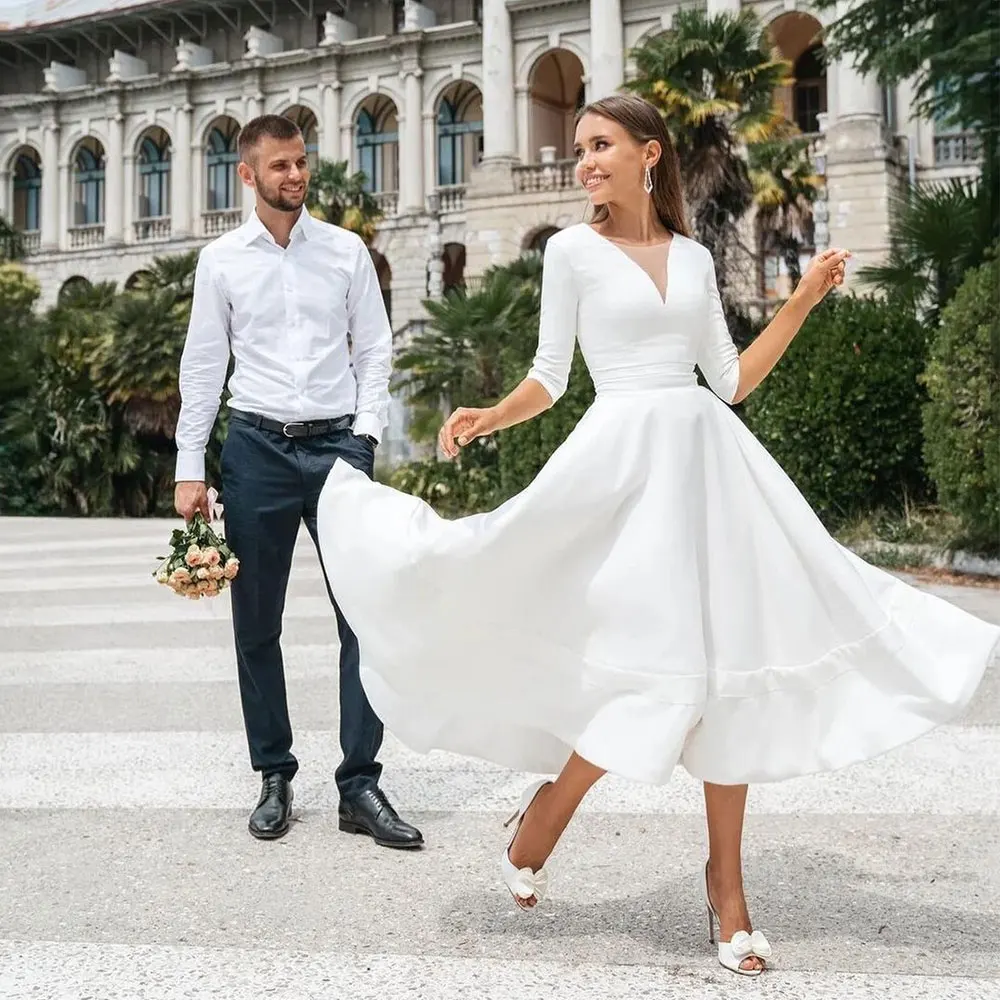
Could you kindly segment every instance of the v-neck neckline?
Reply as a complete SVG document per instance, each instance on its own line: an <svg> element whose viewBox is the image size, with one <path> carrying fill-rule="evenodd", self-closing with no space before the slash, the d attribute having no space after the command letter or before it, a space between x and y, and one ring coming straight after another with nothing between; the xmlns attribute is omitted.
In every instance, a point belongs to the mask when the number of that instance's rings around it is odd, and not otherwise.
<svg viewBox="0 0 1000 1000"><path fill-rule="evenodd" d="M671 231L670 238L666 243L665 278L665 290L662 296L656 282L649 272L627 253L624 248L609 238L600 233L588 223L581 223L599 240L612 248L642 274L650 284L661 306L666 307L669 298L671 289L670 270L671 260L673 256L674 244L677 234Z"/></svg>

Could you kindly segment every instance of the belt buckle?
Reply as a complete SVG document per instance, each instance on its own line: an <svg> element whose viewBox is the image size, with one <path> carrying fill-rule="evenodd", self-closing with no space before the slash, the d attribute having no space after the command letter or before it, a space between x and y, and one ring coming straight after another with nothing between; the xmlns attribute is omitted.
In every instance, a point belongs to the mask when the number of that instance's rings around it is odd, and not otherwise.
<svg viewBox="0 0 1000 1000"><path fill-rule="evenodd" d="M303 436L307 430L307 427L305 423L300 421L301 422L288 422L283 425L282 430L283 435L288 438L293 438L299 436ZM303 429L303 434L299 435L289 432L289 428L293 428L298 427Z"/></svg>

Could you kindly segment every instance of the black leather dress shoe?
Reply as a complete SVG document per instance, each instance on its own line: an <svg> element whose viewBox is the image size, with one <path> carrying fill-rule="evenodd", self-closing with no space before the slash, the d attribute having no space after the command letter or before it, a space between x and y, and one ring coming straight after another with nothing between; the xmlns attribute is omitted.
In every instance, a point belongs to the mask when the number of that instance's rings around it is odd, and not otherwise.
<svg viewBox="0 0 1000 1000"><path fill-rule="evenodd" d="M259 802L249 819L249 832L258 839L278 839L288 832L293 794L290 781L281 774L274 774L263 778Z"/></svg>
<svg viewBox="0 0 1000 1000"><path fill-rule="evenodd" d="M402 820L381 790L376 787L364 791L348 800L341 800L339 808L339 829L345 832L370 835L379 846L405 849L422 847L423 843L422 834L418 829Z"/></svg>

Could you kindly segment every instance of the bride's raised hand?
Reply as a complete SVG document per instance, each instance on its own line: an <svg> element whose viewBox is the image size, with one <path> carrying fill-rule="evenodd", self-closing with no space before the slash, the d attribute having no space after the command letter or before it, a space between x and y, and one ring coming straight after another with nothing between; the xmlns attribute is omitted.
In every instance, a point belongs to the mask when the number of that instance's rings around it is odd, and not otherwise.
<svg viewBox="0 0 1000 1000"><path fill-rule="evenodd" d="M459 454L459 450L477 438L487 436L497 429L497 416L494 408L470 408L460 407L454 411L441 428L438 439L441 450L447 458L454 458Z"/></svg>
<svg viewBox="0 0 1000 1000"><path fill-rule="evenodd" d="M805 300L811 308L819 303L832 288L844 284L846 269L846 261L852 256L850 251L831 248L813 258L794 292Z"/></svg>

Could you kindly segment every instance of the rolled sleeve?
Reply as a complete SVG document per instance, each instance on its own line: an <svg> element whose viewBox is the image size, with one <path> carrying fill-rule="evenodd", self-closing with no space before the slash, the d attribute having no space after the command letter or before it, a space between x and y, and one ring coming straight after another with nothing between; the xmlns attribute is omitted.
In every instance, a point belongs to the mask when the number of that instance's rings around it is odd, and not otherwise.
<svg viewBox="0 0 1000 1000"><path fill-rule="evenodd" d="M181 402L175 437L178 452L175 469L175 481L205 481L205 450L217 416L230 356L229 303L213 271L210 256L202 251L196 269L190 319L180 364L179 387Z"/></svg>
<svg viewBox="0 0 1000 1000"><path fill-rule="evenodd" d="M392 361L392 333L376 271L368 249L362 241L358 240L357 256L348 296L348 323L353 345L353 364L357 381L357 397L355 413L354 433L369 435L380 441L388 419L390 399L389 390Z"/></svg>

